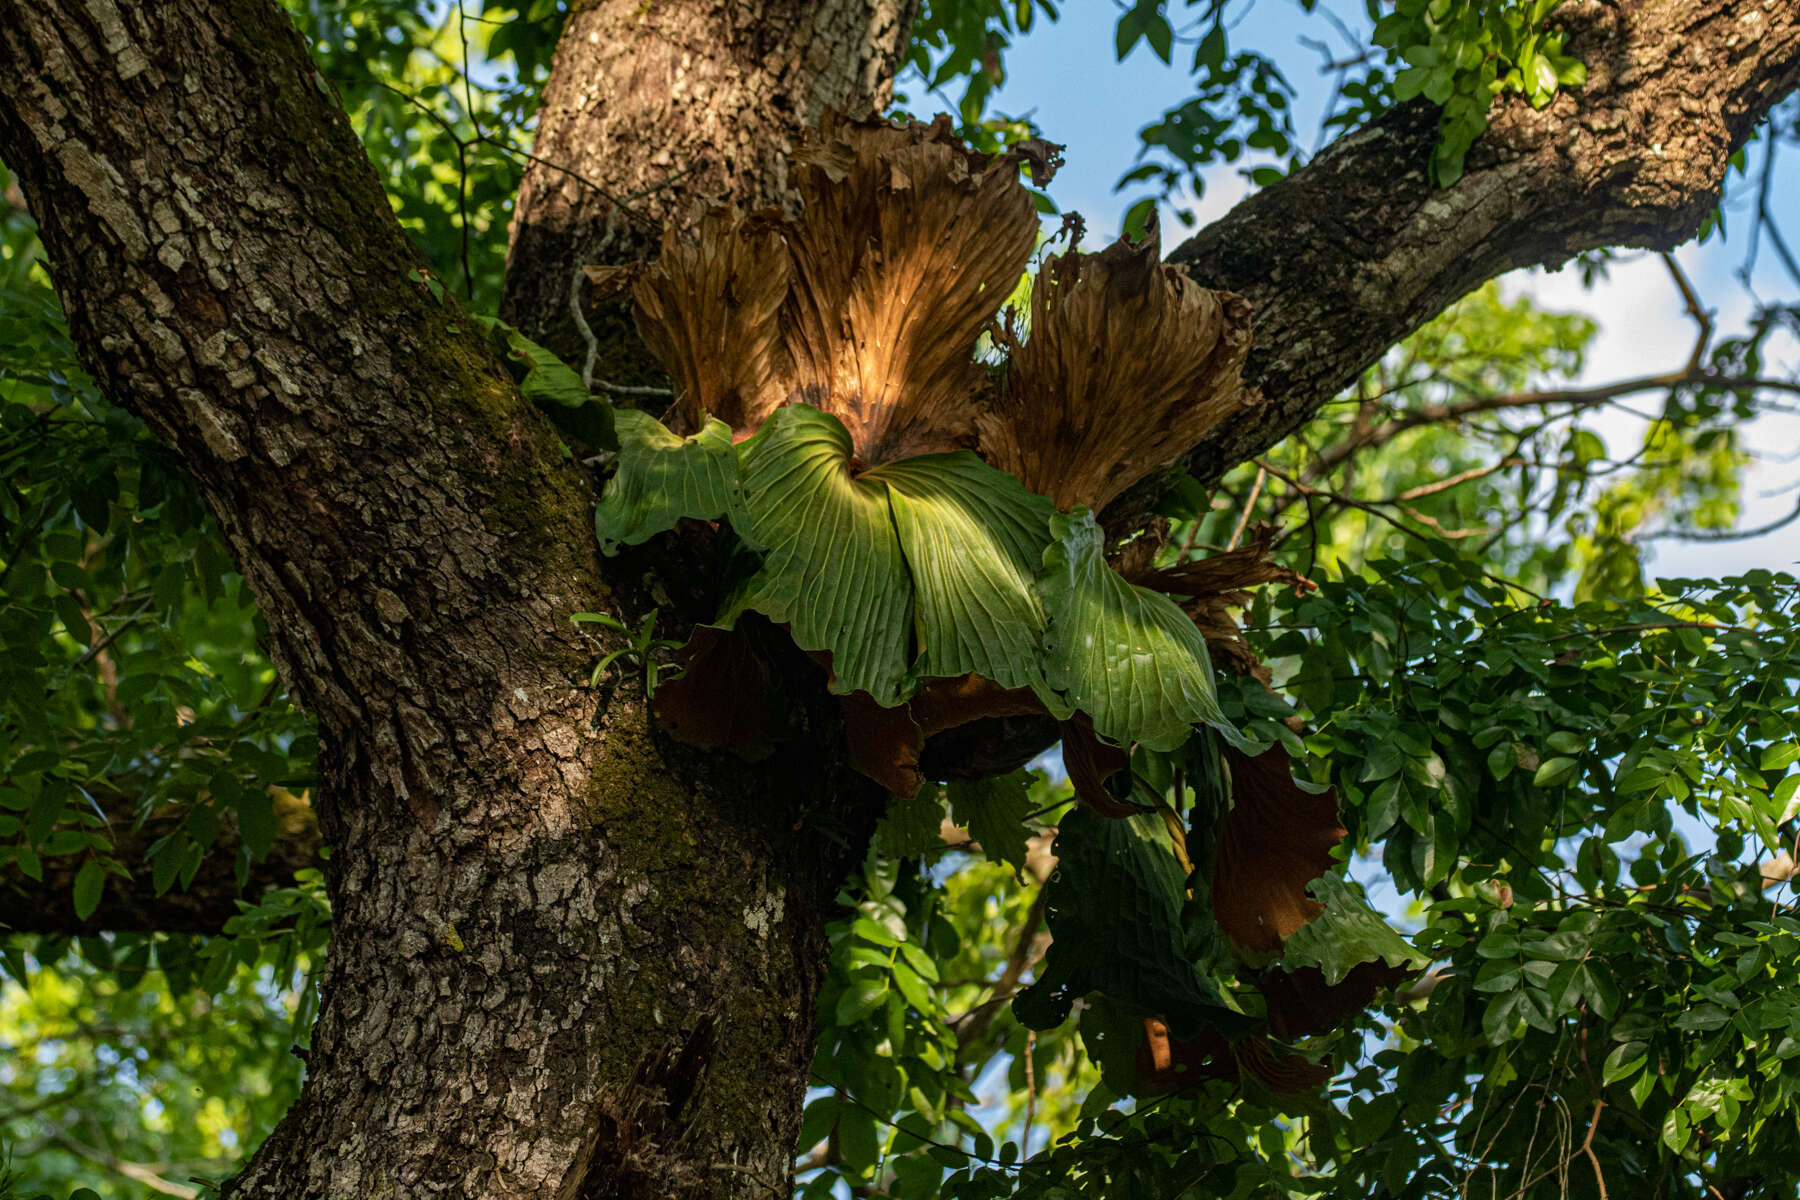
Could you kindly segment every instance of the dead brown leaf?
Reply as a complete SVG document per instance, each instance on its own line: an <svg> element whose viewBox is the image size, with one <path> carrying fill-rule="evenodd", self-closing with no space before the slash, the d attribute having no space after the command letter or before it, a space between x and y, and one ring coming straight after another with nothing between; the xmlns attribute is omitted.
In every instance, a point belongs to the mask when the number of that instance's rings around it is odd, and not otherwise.
<svg viewBox="0 0 1800 1200"><path fill-rule="evenodd" d="M730 425L737 434L752 432L785 398L793 366L780 330L779 313L788 295L791 267L781 228L765 220L747 220L735 209L714 209L702 219L698 241L688 242L666 233L660 259L638 275L633 285L640 336L676 382L680 431L699 431L709 413Z"/></svg>
<svg viewBox="0 0 1800 1200"><path fill-rule="evenodd" d="M782 717L784 710L767 664L756 654L742 633L699 624L682 651L685 669L680 676L659 686L652 706L657 716L674 738L702 749L726 749L751 762L767 757L785 730Z"/></svg>
<svg viewBox="0 0 1800 1200"><path fill-rule="evenodd" d="M1312 793L1295 784L1286 750L1278 744L1254 758L1227 747L1225 754L1232 781L1233 803L1220 828L1211 882L1212 907L1219 927L1238 946L1267 955L1280 954L1282 941L1324 910L1307 892L1308 885L1333 865L1332 849L1348 833L1339 821L1335 792Z"/></svg>
<svg viewBox="0 0 1800 1200"><path fill-rule="evenodd" d="M1179 267L1161 264L1154 230L1138 246L1121 241L1094 255L1073 251L1049 260L1039 274L1032 292L1028 337L1002 330L1012 367L999 391L987 399L978 422L981 454L990 462L1012 473L1062 508L1083 504L1097 511L1132 483L1178 457L1214 426L1258 400L1239 377L1250 343L1250 309L1242 297L1200 287Z"/></svg>

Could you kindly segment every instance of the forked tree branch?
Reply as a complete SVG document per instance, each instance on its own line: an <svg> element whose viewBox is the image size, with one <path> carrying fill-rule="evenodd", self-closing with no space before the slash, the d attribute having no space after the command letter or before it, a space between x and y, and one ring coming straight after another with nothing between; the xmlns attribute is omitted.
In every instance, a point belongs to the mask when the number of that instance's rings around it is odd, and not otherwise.
<svg viewBox="0 0 1800 1200"><path fill-rule="evenodd" d="M1691 237L1716 203L1730 158L1772 106L1800 86L1800 7L1752 0L1649 0L1622 4L1583 0L1558 10L1569 48L1589 69L1586 87L1564 91L1542 112L1515 98L1496 104L1487 133L1472 147L1464 176L1449 188L1433 188L1424 172L1437 135L1437 109L1424 102L1410 103L1335 143L1286 180L1262 189L1171 254L1202 282L1248 296L1255 306L1256 341L1245 373L1265 400L1247 419L1217 428L1184 461L1193 474L1210 483L1296 429L1390 347L1485 280L1520 267L1561 264L1578 252L1604 246L1672 247ZM1118 502L1108 524L1117 529L1148 508L1147 488Z"/></svg>

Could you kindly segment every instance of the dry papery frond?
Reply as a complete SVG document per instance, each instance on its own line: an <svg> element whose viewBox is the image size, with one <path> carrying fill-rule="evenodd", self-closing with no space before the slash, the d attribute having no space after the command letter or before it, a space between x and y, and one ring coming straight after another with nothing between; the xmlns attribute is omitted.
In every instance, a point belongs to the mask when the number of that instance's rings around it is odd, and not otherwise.
<svg viewBox="0 0 1800 1200"><path fill-rule="evenodd" d="M1036 239L1037 221L1032 199L1017 177L1022 161L1049 171L1054 149L1038 142L998 156L975 155L955 140L947 117L929 125L827 118L819 139L795 155L794 172L803 214L791 223L774 214L716 210L703 221L697 244L667 238L661 259L642 273L634 285L640 333L677 382L683 423L697 428L708 411L746 436L782 403L805 402L837 416L851 433L857 464L864 467L925 453L974 445L976 400L985 378L974 358L976 341L1022 276Z"/></svg>
<svg viewBox="0 0 1800 1200"><path fill-rule="evenodd" d="M792 363L781 335L779 315L790 289L790 260L778 223L722 207L703 217L698 241L687 242L666 231L661 256L653 267L639 275L633 289L640 335L676 381L680 432L698 432L709 413L741 432L754 430L785 398Z"/></svg>
<svg viewBox="0 0 1800 1200"><path fill-rule="evenodd" d="M783 403L807 403L839 417L851 434L856 465L863 468L935 451L969 447L1064 508L1081 503L1097 510L1132 483L1169 462L1255 399L1238 375L1250 342L1248 302L1204 288L1159 259L1154 231L1136 246L1122 241L1095 255L1073 251L1047 261L1033 288L1028 339L1001 331L1012 364L997 392L973 354L978 340L1023 275L1036 241L1038 218L1018 168L1029 163L1041 181L1055 164L1054 147L1032 142L997 156L976 155L956 140L945 116L930 125L827 118L818 138L794 157L794 180L803 208L798 219L717 209L703 220L697 243L667 238L661 259L634 279L640 331L679 387L678 425L696 430L710 412L745 437Z"/></svg>
<svg viewBox="0 0 1800 1200"><path fill-rule="evenodd" d="M928 126L828 122L822 142L797 156L798 184L806 208L791 237L795 276L787 326L799 383L822 389L817 404L844 421L863 466L973 444L976 398L984 377L973 355L977 339L1024 274L1039 228L1035 208L1019 177L1019 155L974 155L953 138L948 117Z"/></svg>
<svg viewBox="0 0 1800 1200"><path fill-rule="evenodd" d="M1046 262L1033 287L1027 338L1004 334L1012 368L978 421L980 454L1063 508L1081 504L1098 511L1129 486L1197 444L1204 434L1258 400L1243 384L1239 372L1250 345L1250 305L1241 297L1200 287L1180 267L1162 264L1153 228L1137 246L1122 240L1095 255L1071 251Z"/></svg>
<svg viewBox="0 0 1800 1200"><path fill-rule="evenodd" d="M1211 881L1212 907L1220 929L1239 946L1264 954L1279 955L1283 941L1324 910L1308 893L1308 885L1333 866L1332 849L1348 834L1339 819L1335 791L1311 792L1295 784L1287 753L1278 743L1254 759L1232 748L1225 751L1233 782L1233 804L1221 823Z"/></svg>

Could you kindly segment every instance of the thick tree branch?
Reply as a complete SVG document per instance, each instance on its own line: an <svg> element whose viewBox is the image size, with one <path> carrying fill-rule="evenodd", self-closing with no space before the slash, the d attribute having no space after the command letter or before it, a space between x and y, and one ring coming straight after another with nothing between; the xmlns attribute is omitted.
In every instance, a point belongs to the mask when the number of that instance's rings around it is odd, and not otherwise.
<svg viewBox="0 0 1800 1200"><path fill-rule="evenodd" d="M295 870L321 866L321 842L314 813L306 800L285 792L277 792L274 805L276 835L267 857L253 861L241 889L236 876L236 863L242 842L235 828L225 825L188 888L177 886L159 896L154 888L148 848L179 825L180 814L154 815L133 832L130 798L108 806L109 823L115 834L111 854L133 872L129 880L109 875L98 908L85 920L77 916L73 902L73 882L84 856L62 856L43 859L43 880L33 881L14 871L0 878L0 931L76 935L103 931L217 933L227 919L238 912L237 901L253 901L270 889L292 885Z"/></svg>
<svg viewBox="0 0 1800 1200"><path fill-rule="evenodd" d="M1672 247L1690 237L1716 202L1730 157L1773 105L1800 85L1800 7L1763 0L1639 0L1619 4L1582 0L1558 11L1569 32L1568 49L1589 68L1586 87L1562 93L1541 113L1516 97L1495 105L1487 134L1471 149L1465 175L1450 188L1433 189L1424 173L1436 135L1436 108L1418 101L1335 143L1288 179L1259 191L1171 254L1203 283L1243 294L1255 305L1255 342L1245 374L1264 394L1264 404L1245 419L1214 431L1185 461L1197 476L1210 482L1292 432L1391 346L1480 283L1517 267L1560 264L1579 251L1605 246Z"/></svg>

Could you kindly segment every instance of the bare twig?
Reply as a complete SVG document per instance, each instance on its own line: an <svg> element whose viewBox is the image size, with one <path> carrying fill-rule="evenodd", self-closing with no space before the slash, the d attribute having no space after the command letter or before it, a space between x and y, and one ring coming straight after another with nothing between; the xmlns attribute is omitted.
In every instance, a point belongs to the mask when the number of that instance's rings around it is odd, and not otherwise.
<svg viewBox="0 0 1800 1200"><path fill-rule="evenodd" d="M1686 369L1691 373L1698 373L1704 353L1710 342L1713 330L1712 314L1702 306L1696 290L1672 253L1663 252L1660 256L1682 296L1687 311L1700 329Z"/></svg>
<svg viewBox="0 0 1800 1200"><path fill-rule="evenodd" d="M1800 519L1800 500L1796 500L1796 507L1787 514L1761 526L1745 530L1699 530L1665 529L1641 535L1635 540L1642 541L1656 539L1704 542L1722 542L1752 539L1778 530Z"/></svg>
<svg viewBox="0 0 1800 1200"><path fill-rule="evenodd" d="M1349 438L1326 449L1308 466L1303 476L1309 480L1320 478L1365 449L1382 445L1408 430L1434 424L1447 424L1480 414L1526 407L1566 407L1571 415L1615 401L1631 394L1687 386L1716 388L1734 391L1777 391L1800 395L1800 381L1719 374L1685 368L1587 388L1531 391L1477 397L1460 402L1425 405L1370 428L1361 438Z"/></svg>
<svg viewBox="0 0 1800 1200"><path fill-rule="evenodd" d="M1245 529L1267 476L1267 469L1259 467L1251 491L1241 510L1239 518L1230 537L1225 545L1225 550L1229 551L1235 548Z"/></svg>
<svg viewBox="0 0 1800 1200"><path fill-rule="evenodd" d="M114 1172L143 1186L161 1194L192 1200L200 1194L197 1188L167 1179L160 1172L157 1165L139 1163L120 1159L88 1145L59 1130L51 1135L51 1141L79 1157Z"/></svg>
<svg viewBox="0 0 1800 1200"><path fill-rule="evenodd" d="M1028 1157L1030 1132L1034 1120L1037 1097L1037 1087L1034 1062L1036 1030L1030 1030L1027 1034L1024 1064L1027 1088L1027 1105L1020 1138L1021 1157Z"/></svg>

